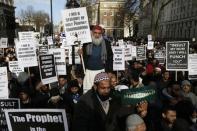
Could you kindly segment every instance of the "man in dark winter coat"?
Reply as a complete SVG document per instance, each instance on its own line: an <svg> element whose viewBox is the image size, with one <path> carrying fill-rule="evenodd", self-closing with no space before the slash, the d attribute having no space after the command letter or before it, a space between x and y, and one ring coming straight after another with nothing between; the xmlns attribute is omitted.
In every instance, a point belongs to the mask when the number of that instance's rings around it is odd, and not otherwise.
<svg viewBox="0 0 197 131"><path fill-rule="evenodd" d="M94 81L95 84L94 87L81 97L78 103L77 103L74 115L74 119L73 126L74 131L116 131L116 118L116 113L119 108L119 104L113 100L110 96L110 83L109 78L107 74L102 72L96 75Z"/></svg>

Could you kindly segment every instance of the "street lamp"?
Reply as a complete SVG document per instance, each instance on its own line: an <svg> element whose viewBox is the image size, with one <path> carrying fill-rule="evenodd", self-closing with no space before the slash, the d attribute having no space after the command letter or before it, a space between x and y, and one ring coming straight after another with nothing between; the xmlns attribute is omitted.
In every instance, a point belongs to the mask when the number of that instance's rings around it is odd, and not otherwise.
<svg viewBox="0 0 197 131"><path fill-rule="evenodd" d="M51 31L52 41L53 39L53 12L52 5L53 7L52 2L52 0L50 0L50 5L51 17Z"/></svg>

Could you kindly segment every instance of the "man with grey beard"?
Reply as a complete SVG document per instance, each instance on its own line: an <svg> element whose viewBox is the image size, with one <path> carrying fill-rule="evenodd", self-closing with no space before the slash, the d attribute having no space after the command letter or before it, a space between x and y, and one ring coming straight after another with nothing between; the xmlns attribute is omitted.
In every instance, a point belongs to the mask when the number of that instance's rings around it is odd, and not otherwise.
<svg viewBox="0 0 197 131"><path fill-rule="evenodd" d="M101 72L111 72L113 69L113 55L110 42L104 39L102 33L103 35L103 30L101 26L97 25L95 25L92 29L92 42L83 45L82 52L81 52L83 55L85 67L86 68L84 80L83 84L84 90L84 92L88 92L86 91L92 88L95 75Z"/></svg>

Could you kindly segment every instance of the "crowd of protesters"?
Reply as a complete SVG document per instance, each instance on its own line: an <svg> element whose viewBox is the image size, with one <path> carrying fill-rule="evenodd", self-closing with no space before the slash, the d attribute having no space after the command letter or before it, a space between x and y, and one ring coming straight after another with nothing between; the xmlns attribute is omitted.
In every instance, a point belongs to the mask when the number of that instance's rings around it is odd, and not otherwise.
<svg viewBox="0 0 197 131"><path fill-rule="evenodd" d="M147 60L137 61L135 59L126 62L126 67L125 71L114 72L112 63L113 59L113 55L110 44L107 39L108 38L102 36L103 29L99 26L94 26L92 29L93 42L87 44L78 52L85 57L86 72L84 74L81 66L76 66L75 72L75 76L73 77L68 66L68 75L62 76L58 76L58 82L45 85L41 83L40 75L38 67L31 67L18 75L17 76L9 72L9 98L19 98L21 102L21 108L46 108L65 109L67 116L69 131L197 131L197 82L194 80L188 80L188 72L178 71L166 71L165 64L161 65L154 57L154 50L147 51ZM142 101L135 105L123 105L117 93L125 89L140 88L145 86L150 87L148 86L154 87L157 93L157 98L153 101ZM4 54L1 58L1 66L8 66L8 61L16 60L14 48L4 49ZM124 40L135 45L145 44L146 42L141 39L127 39ZM158 42L155 46L155 49L163 48L164 44ZM196 53L196 47L192 45L189 52ZM177 78L175 78L176 72L177 74Z"/></svg>

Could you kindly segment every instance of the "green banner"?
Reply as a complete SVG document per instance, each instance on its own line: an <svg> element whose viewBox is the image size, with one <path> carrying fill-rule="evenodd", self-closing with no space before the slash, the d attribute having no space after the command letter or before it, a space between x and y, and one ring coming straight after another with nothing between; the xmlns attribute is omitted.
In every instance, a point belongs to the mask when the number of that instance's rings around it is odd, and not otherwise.
<svg viewBox="0 0 197 131"><path fill-rule="evenodd" d="M156 97L156 90L154 88L147 86L146 86L139 88L135 88L123 90L121 92L121 101L123 105L135 105L140 102L145 100L148 101L153 101Z"/></svg>

